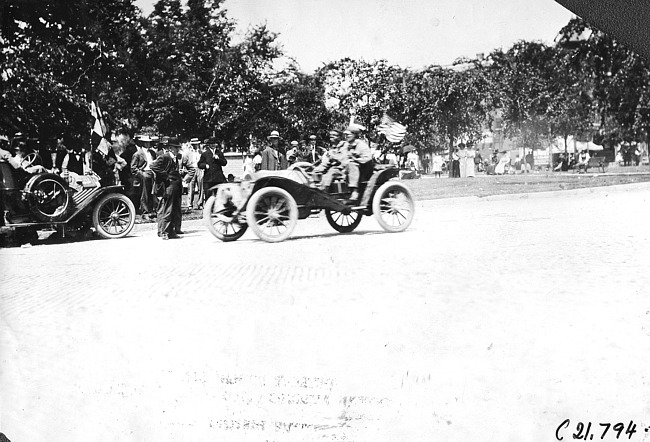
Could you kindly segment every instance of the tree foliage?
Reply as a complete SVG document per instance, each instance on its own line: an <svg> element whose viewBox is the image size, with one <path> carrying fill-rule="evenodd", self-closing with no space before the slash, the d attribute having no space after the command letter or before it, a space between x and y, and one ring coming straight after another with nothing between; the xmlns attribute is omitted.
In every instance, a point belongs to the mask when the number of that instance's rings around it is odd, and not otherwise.
<svg viewBox="0 0 650 442"><path fill-rule="evenodd" d="M556 45L521 41L505 49L496 49L484 60L461 60L453 67L432 66L419 70L405 69L380 61L343 59L325 64L312 75L301 72L297 64L283 53L277 34L263 25L253 26L238 42L233 41L234 22L223 7L224 0L159 0L148 17L143 17L130 0L34 0L27 9L12 0L2 1L3 25L0 37L0 105L7 111L0 114L0 131L7 133L22 131L45 138L66 131L88 138L89 100L97 99L110 118L109 127L128 120L135 126L185 138L217 135L228 143L245 147L251 138L264 139L271 130L279 130L285 139L297 139L313 133L324 139L329 128L346 126L351 117L368 128L371 141L383 142L376 129L384 112L408 127L405 141L426 148L445 149L459 141L480 141L494 114L502 117L505 135L519 140L522 146L537 148L547 136L595 136L608 143L647 139L650 128L650 70L646 61L580 19L571 20L561 31Z"/></svg>

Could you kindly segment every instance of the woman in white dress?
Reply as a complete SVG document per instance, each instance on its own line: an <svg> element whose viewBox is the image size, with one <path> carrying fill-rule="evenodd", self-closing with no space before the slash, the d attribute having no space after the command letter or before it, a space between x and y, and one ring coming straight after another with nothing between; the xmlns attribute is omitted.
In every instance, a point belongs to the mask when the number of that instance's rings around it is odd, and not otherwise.
<svg viewBox="0 0 650 442"><path fill-rule="evenodd" d="M469 177L475 177L475 165L474 161L476 156L476 153L472 146L467 145L466 160L466 176Z"/></svg>
<svg viewBox="0 0 650 442"><path fill-rule="evenodd" d="M459 163L460 177L463 178L467 177L467 152L466 147L464 143L461 143L459 146L458 155L459 159Z"/></svg>

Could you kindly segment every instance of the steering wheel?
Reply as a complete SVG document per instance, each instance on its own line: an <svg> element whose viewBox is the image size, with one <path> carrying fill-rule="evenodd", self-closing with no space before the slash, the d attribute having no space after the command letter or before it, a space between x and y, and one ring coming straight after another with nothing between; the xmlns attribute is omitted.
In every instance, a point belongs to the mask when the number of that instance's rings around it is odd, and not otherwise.
<svg viewBox="0 0 650 442"><path fill-rule="evenodd" d="M36 152L32 152L24 157L21 161L20 166L24 169L33 165L33 164L39 156Z"/></svg>

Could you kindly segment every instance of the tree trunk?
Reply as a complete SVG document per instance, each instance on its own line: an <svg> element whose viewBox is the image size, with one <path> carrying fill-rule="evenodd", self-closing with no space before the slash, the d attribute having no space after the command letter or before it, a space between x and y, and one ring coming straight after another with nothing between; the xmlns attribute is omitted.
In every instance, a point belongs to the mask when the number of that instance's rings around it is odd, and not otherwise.
<svg viewBox="0 0 650 442"><path fill-rule="evenodd" d="M450 134L449 137L449 148L448 169L448 174L450 178L452 178L453 170L453 160L454 140L454 136Z"/></svg>

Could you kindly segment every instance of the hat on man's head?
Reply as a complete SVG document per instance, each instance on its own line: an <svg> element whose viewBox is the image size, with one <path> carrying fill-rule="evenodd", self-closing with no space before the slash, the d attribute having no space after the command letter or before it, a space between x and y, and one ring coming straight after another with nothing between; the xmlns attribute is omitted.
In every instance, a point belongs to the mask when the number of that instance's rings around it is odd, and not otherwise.
<svg viewBox="0 0 650 442"><path fill-rule="evenodd" d="M279 138L279 132L275 130L273 130L269 136L268 135L267 139L275 138Z"/></svg>
<svg viewBox="0 0 650 442"><path fill-rule="evenodd" d="M298 144L298 141L294 141L296 140L293 141L292 140L290 144L293 146L298 146L299 142Z"/></svg>
<svg viewBox="0 0 650 442"><path fill-rule="evenodd" d="M335 136L340 137L342 135L342 131L341 131L337 129L333 129L329 131L330 136Z"/></svg>
<svg viewBox="0 0 650 442"><path fill-rule="evenodd" d="M316 136L314 135L310 135L309 138L311 140L316 140Z"/></svg>
<svg viewBox="0 0 650 442"><path fill-rule="evenodd" d="M142 142L151 142L152 140L150 136L148 135L140 135L137 139Z"/></svg>
<svg viewBox="0 0 650 442"><path fill-rule="evenodd" d="M194 137L195 138L191 138L190 143L191 144L200 144L200 142L198 138Z"/></svg>
<svg viewBox="0 0 650 442"><path fill-rule="evenodd" d="M159 137L154 135L155 136L151 136L151 141L153 142L157 142L159 141Z"/></svg>
<svg viewBox="0 0 650 442"><path fill-rule="evenodd" d="M349 125L346 131L352 134L358 134L363 130L366 128L356 123L353 123Z"/></svg>
<svg viewBox="0 0 650 442"><path fill-rule="evenodd" d="M164 137L164 143L163 143L165 147L179 149L181 148L179 141L177 137Z"/></svg>

